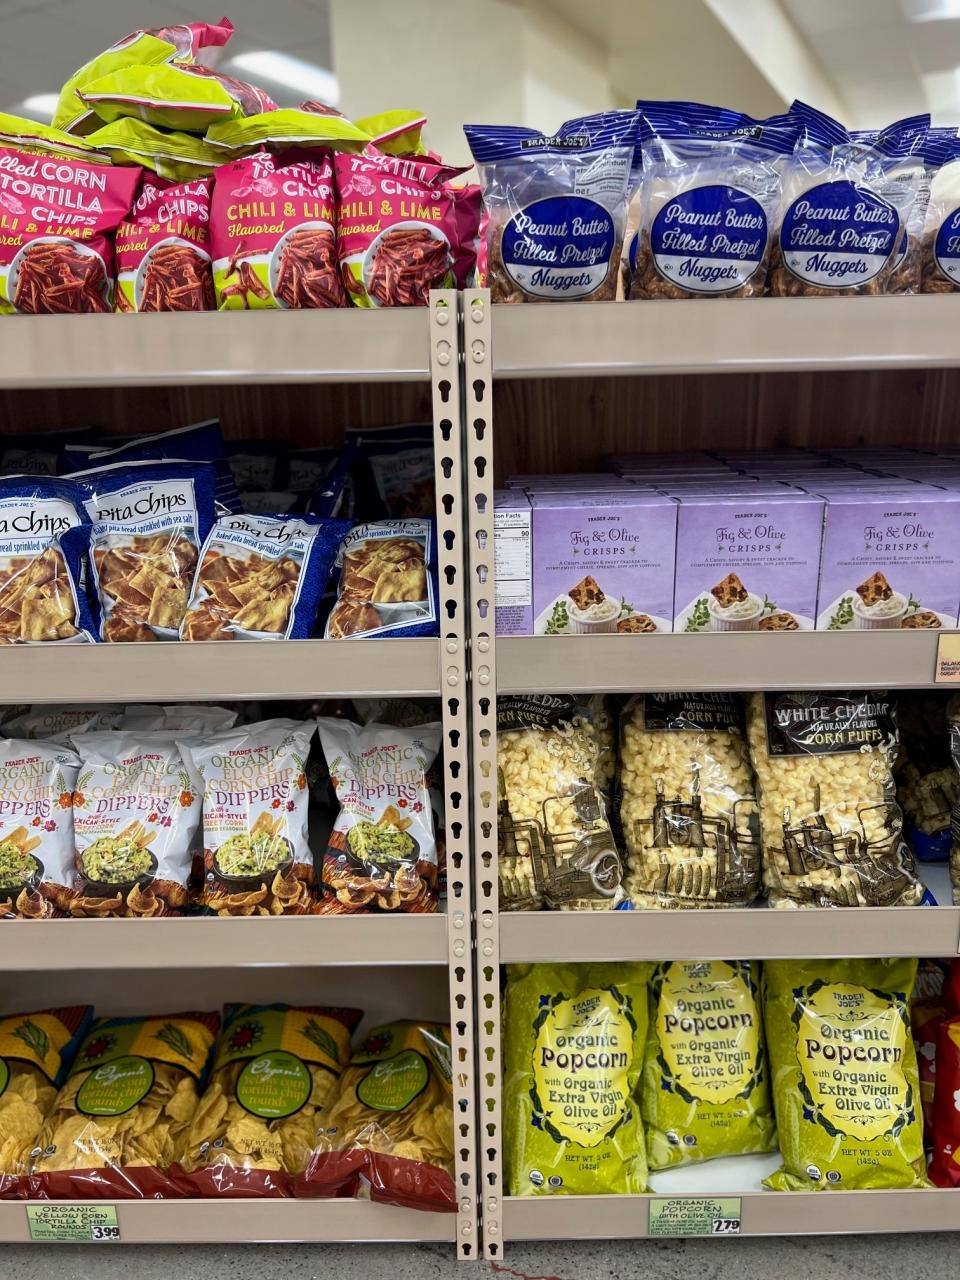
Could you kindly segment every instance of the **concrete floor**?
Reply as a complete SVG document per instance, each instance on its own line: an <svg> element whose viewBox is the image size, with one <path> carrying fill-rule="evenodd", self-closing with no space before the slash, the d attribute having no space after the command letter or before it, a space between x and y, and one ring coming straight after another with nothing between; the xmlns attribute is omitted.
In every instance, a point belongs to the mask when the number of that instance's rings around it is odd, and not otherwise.
<svg viewBox="0 0 960 1280"><path fill-rule="evenodd" d="M511 1246L506 1264L457 1265L445 1246L246 1246L242 1247L0 1246L0 1280L445 1280L480 1275L485 1280L628 1280L642 1276L643 1280L778 1280L912 1280L936 1276L949 1280L958 1274L956 1235L934 1235L687 1241Z"/></svg>

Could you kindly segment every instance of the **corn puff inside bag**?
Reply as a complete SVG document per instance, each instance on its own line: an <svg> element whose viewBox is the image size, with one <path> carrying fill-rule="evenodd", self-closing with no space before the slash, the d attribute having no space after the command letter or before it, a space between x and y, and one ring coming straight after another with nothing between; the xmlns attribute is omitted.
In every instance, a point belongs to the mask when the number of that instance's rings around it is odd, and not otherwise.
<svg viewBox="0 0 960 1280"><path fill-rule="evenodd" d="M655 968L650 985L650 1023L643 1074L642 1107L650 1169L724 1156L775 1150L775 1127L759 1000L759 967L755 961L665 961Z"/></svg>
<svg viewBox="0 0 960 1280"><path fill-rule="evenodd" d="M185 1013L154 1017L97 1019L84 1040L38 1141L29 1187L31 1198L79 1197L84 1199L167 1198L181 1194L168 1174L169 1167L180 1160L202 1089L220 1018L214 1013Z"/></svg>
<svg viewBox="0 0 960 1280"><path fill-rule="evenodd" d="M639 1102L635 1094L642 1070L648 1022L647 985L651 965L643 963L621 964L549 964L508 966L503 1025L504 1061L505 1158L508 1193L517 1196L558 1195L639 1194L646 1190L647 1166Z"/></svg>
<svg viewBox="0 0 960 1280"><path fill-rule="evenodd" d="M871 960L769 960L764 967L764 1017L783 1167L764 1183L773 1190L854 1190L926 1186L918 1071L908 1007L918 967L915 959L879 959Z"/></svg>
<svg viewBox="0 0 960 1280"><path fill-rule="evenodd" d="M305 1172L322 1112L336 1091L338 1078L350 1060L351 1034L363 1016L359 1010L235 1004L225 1007L223 1028L216 1047L211 1076L189 1131L180 1181L192 1194L237 1196L290 1194L290 1177Z"/></svg>
<svg viewBox="0 0 960 1280"><path fill-rule="evenodd" d="M130 215L118 228L116 238L117 285L116 308L120 312L199 311L215 309L212 266L208 243L212 179L204 178L176 185L149 177L143 183Z"/></svg>
<svg viewBox="0 0 960 1280"><path fill-rule="evenodd" d="M450 1029L442 1024L401 1021L374 1028L358 1047L340 1081L336 1097L320 1118L315 1149L305 1177L297 1182L297 1195L356 1195L362 1186L372 1200L436 1211L456 1211Z"/></svg>
<svg viewBox="0 0 960 1280"><path fill-rule="evenodd" d="M45 1119L53 1106L58 1088L92 1016L90 1006L76 1006L15 1015L0 1019L0 1197L16 1192L19 1179L29 1172L31 1153L37 1142Z"/></svg>

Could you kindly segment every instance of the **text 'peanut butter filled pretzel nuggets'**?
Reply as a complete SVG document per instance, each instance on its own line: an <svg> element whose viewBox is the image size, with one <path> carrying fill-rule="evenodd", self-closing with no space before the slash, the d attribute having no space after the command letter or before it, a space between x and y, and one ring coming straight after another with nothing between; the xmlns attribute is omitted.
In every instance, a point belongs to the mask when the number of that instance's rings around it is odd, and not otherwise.
<svg viewBox="0 0 960 1280"><path fill-rule="evenodd" d="M177 745L177 731L84 733L74 739L81 762L73 799L77 894L69 907L73 916L101 918L115 916L142 918L182 914L188 906L194 847L201 815L202 783Z"/></svg>
<svg viewBox="0 0 960 1280"><path fill-rule="evenodd" d="M90 556L93 580L102 610L100 637L107 642L177 640L186 609L200 548L214 521L214 471L212 465L169 462L143 462L135 464L122 464L84 472L77 477L93 527Z"/></svg>
<svg viewBox="0 0 960 1280"><path fill-rule="evenodd" d="M324 1110L335 1096L338 1079L350 1060L351 1035L363 1015L358 1009L231 1004L225 1007L223 1028L216 1046L210 1080L194 1116L177 1179L190 1194L225 1196L283 1196L291 1194L292 1179L306 1170Z"/></svg>
<svg viewBox="0 0 960 1280"><path fill-rule="evenodd" d="M198 740L184 739L180 745L203 781L204 906L208 912L224 916L311 914L317 907L317 883L307 830L308 793L306 771L308 752L315 729L314 723L275 718Z"/></svg>
<svg viewBox="0 0 960 1280"><path fill-rule="evenodd" d="M350 527L349 522L306 516L291 518L237 515L219 519L205 542L181 630L182 640L298 639L312 636L322 596L341 540Z"/></svg>
<svg viewBox="0 0 960 1280"><path fill-rule="evenodd" d="M96 629L82 584L85 559L90 544L91 526L78 487L68 480L40 477L13 476L0 478L0 643L93 641Z"/></svg>
<svg viewBox="0 0 960 1280"><path fill-rule="evenodd" d="M79 769L79 756L68 746L50 742L3 738L0 742L0 918L44 919L69 913L74 897L74 831L72 801Z"/></svg>
<svg viewBox="0 0 960 1280"><path fill-rule="evenodd" d="M92 1010L87 1005L11 1015L0 1020L0 1198L16 1196L20 1178L29 1173L31 1154L37 1143L44 1121L52 1108L66 1072L91 1020Z"/></svg>
<svg viewBox="0 0 960 1280"><path fill-rule="evenodd" d="M440 723L405 728L375 723L359 726L342 719L321 718L318 722L320 738L334 790L341 805L324 857L322 875L325 898L338 908L420 912L436 910L438 875L434 817L427 774L438 753L441 737Z"/></svg>
<svg viewBox="0 0 960 1280"><path fill-rule="evenodd" d="M635 111L610 111L565 122L554 135L544 135L531 128L468 124L464 129L481 178L484 205L477 268L477 284L490 287L494 301L513 302L615 299L637 133L637 117Z"/></svg>
<svg viewBox="0 0 960 1280"><path fill-rule="evenodd" d="M413 1208L454 1212L456 1207L450 1030L448 1025L399 1021L372 1029L355 1051L340 1080L336 1095L320 1118L315 1149L305 1177L297 1180L297 1195L352 1195Z"/></svg>
<svg viewBox="0 0 960 1280"><path fill-rule="evenodd" d="M83 1042L39 1138L27 1184L30 1198L134 1199L175 1197L183 1195L167 1171L181 1160L205 1080L219 1023L218 1014L193 1012L141 1018L97 1018Z"/></svg>
<svg viewBox="0 0 960 1280"><path fill-rule="evenodd" d="M209 228L212 179L203 177L176 186L147 174L129 217L119 226L116 237L117 275L116 310L123 312L204 311L215 309L212 266L209 248Z"/></svg>
<svg viewBox="0 0 960 1280"><path fill-rule="evenodd" d="M325 638L340 638L369 635L423 636L438 634L436 555L436 531L434 522L429 519L408 518L357 525L344 537L337 554L336 564L340 571L336 602L326 622Z"/></svg>

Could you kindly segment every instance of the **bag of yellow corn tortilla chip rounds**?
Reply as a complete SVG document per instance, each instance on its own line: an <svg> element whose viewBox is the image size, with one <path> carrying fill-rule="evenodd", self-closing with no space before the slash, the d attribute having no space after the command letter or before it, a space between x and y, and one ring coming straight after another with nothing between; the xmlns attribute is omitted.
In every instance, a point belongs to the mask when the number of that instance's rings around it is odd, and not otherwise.
<svg viewBox="0 0 960 1280"><path fill-rule="evenodd" d="M634 1095L641 1074L648 1025L647 986L651 965L644 963L508 965L504 1012L504 1071L505 1153L508 1193L517 1196L640 1193L646 1191L647 1167L639 1104Z"/></svg>
<svg viewBox="0 0 960 1280"><path fill-rule="evenodd" d="M216 1013L180 1013L150 1018L97 1018L84 1040L37 1142L30 1176L26 1181L30 1198L130 1199L175 1197L184 1195L167 1171L180 1160L203 1086L220 1019Z"/></svg>
<svg viewBox="0 0 960 1280"><path fill-rule="evenodd" d="M184 1190L193 1195L240 1196L289 1196L292 1176L304 1173L314 1145L319 1117L335 1093L337 1081L350 1059L351 1035L362 1017L361 1011L352 1009L227 1004L222 1029L216 1045L210 1081L201 1099L189 1131L184 1158L174 1174Z"/></svg>
<svg viewBox="0 0 960 1280"><path fill-rule="evenodd" d="M350 1060L335 1097L321 1117L314 1150L305 1176L296 1180L295 1193L299 1196L369 1196L371 1200L427 1210L455 1212L452 1080L450 1028L442 1024L400 1021L371 1029Z"/></svg>
<svg viewBox="0 0 960 1280"><path fill-rule="evenodd" d="M15 1198L20 1185L20 1179L29 1172L31 1155L39 1137L45 1118L53 1106L58 1088L92 1016L90 1006L76 1006L8 1016L0 1019L0 1198Z"/></svg>
<svg viewBox="0 0 960 1280"><path fill-rule="evenodd" d="M926 1187L917 1062L907 1009L918 967L915 959L772 960L764 964L764 1016L783 1166L764 1183L774 1190L825 1190Z"/></svg>
<svg viewBox="0 0 960 1280"><path fill-rule="evenodd" d="M759 966L755 961L668 961L657 965L650 982L650 1020L641 1096L648 1163L652 1170L717 1157L776 1150L775 1127L759 1000Z"/></svg>

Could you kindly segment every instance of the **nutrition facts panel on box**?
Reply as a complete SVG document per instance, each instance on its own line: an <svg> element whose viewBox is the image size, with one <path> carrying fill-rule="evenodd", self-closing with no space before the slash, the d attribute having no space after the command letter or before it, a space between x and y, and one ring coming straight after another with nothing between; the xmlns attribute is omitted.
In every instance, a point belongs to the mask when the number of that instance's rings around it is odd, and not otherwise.
<svg viewBox="0 0 960 1280"><path fill-rule="evenodd" d="M494 551L494 561L497 601L498 607L529 606L532 598L532 550L530 524L530 513L526 511L497 511L496 516L496 533Z"/></svg>

